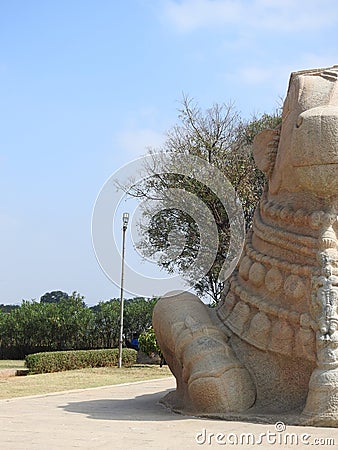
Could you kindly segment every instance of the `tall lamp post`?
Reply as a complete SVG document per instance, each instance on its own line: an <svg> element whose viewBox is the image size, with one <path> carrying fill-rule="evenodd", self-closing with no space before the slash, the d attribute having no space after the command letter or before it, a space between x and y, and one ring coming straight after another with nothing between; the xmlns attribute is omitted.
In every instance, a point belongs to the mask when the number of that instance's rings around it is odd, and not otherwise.
<svg viewBox="0 0 338 450"><path fill-rule="evenodd" d="M123 333L123 324L124 304L123 287L124 281L124 277L125 243L125 237L128 223L129 219L129 213L124 212L122 218L123 229L122 238L122 257L121 274L120 305L120 322L119 345L119 354L118 367L121 368L122 366L122 355Z"/></svg>

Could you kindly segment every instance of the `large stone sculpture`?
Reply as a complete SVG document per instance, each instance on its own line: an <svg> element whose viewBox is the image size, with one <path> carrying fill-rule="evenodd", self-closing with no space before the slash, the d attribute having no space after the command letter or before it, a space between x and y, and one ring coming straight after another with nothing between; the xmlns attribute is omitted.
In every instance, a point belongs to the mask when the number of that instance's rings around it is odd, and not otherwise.
<svg viewBox="0 0 338 450"><path fill-rule="evenodd" d="M278 415L290 418L290 423L331 426L338 426L338 243L337 238L338 184L338 66L292 73L283 110L282 126L274 130L266 130L255 138L254 155L257 166L267 175L268 183L255 214L252 231L247 236L244 251L238 266L230 280L230 287L216 311L206 307L197 297L187 292L163 297L155 307L153 321L155 331L166 360L177 380L177 389L166 398L166 403L174 409L200 414L235 415Z"/></svg>

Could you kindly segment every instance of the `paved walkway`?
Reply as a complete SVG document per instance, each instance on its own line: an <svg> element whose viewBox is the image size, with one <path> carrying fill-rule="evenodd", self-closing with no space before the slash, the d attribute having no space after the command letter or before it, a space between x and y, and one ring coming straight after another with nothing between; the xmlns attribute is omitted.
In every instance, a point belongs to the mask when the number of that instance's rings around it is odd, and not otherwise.
<svg viewBox="0 0 338 450"><path fill-rule="evenodd" d="M267 449L338 448L338 429L321 428L287 427L286 431L281 433L276 432L274 424L268 425L210 420L206 420L174 414L163 407L158 400L175 387L173 378L143 382L45 395L5 400L0 400L0 449L31 450L76 449L114 449L118 450L129 449L185 450L198 448ZM246 442L242 445L233 445L241 433L251 433L255 442ZM284 445L286 434L291 432L297 434L298 444ZM336 445L330 445L327 439L335 439ZM263 443L259 443L259 433L266 433L261 439ZM269 442L267 437L270 433Z"/></svg>

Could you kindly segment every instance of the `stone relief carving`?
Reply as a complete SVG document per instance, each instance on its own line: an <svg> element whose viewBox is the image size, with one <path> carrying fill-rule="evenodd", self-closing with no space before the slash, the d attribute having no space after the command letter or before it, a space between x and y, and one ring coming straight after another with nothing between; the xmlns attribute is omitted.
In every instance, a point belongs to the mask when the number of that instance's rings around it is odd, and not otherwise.
<svg viewBox="0 0 338 450"><path fill-rule="evenodd" d="M332 274L333 269L329 262L329 258L323 257L324 261L322 275L313 278L312 305L311 311L314 319L318 327L318 335L317 339L320 340L332 341L334 339L333 334L337 331L338 321L338 277Z"/></svg>

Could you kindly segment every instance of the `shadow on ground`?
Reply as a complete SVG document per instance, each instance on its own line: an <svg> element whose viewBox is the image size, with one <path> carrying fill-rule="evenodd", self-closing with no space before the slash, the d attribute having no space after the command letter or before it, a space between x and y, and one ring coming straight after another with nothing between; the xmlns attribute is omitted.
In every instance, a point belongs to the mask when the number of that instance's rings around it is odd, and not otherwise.
<svg viewBox="0 0 338 450"><path fill-rule="evenodd" d="M58 406L68 412L73 413L83 414L92 419L105 420L121 420L144 421L156 421L183 420L191 417L179 415L172 412L159 403L160 399L164 397L171 389L156 393L141 395L134 398L122 399L103 399L69 403L63 406Z"/></svg>

